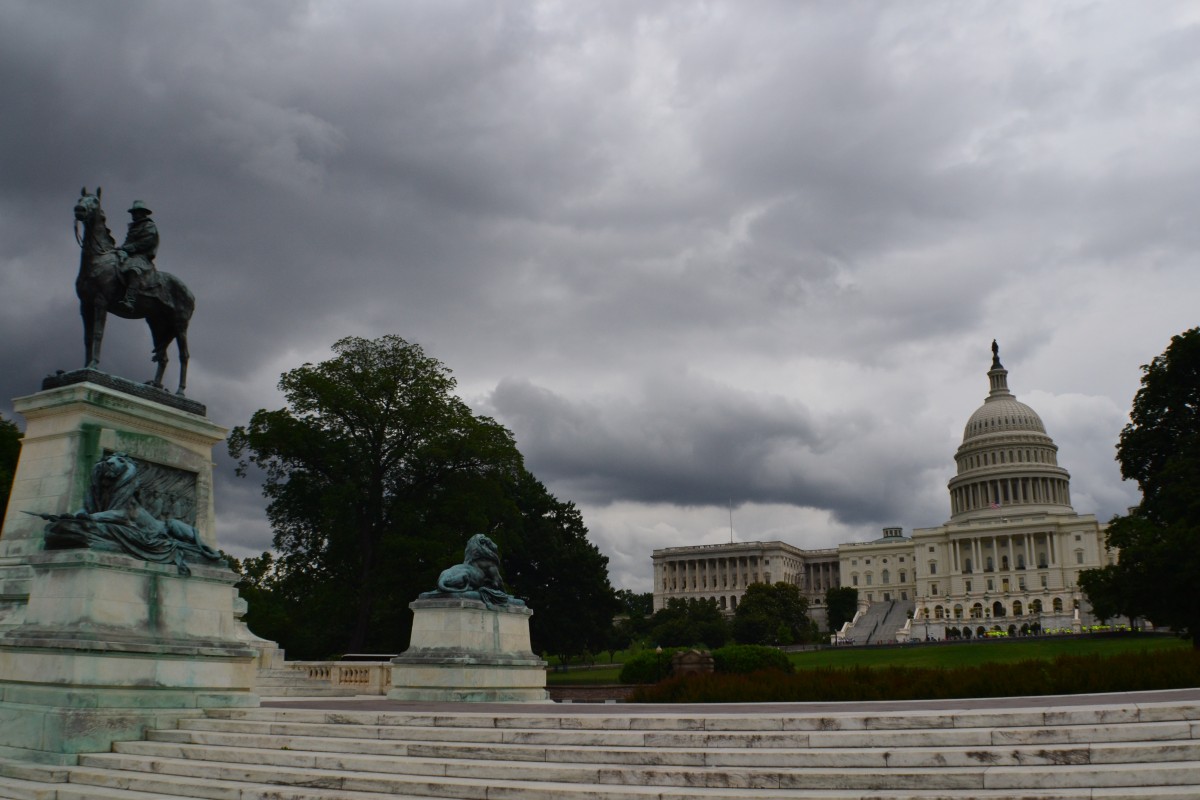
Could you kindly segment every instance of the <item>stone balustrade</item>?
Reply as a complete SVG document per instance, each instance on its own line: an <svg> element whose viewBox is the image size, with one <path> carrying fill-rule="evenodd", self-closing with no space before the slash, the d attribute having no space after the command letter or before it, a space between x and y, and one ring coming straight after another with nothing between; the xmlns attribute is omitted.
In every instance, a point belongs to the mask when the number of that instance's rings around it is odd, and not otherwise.
<svg viewBox="0 0 1200 800"><path fill-rule="evenodd" d="M391 686L391 662L290 661L285 664L286 668L298 671L310 679L327 682L331 687L354 689L356 694L367 695L375 694L386 695Z"/></svg>

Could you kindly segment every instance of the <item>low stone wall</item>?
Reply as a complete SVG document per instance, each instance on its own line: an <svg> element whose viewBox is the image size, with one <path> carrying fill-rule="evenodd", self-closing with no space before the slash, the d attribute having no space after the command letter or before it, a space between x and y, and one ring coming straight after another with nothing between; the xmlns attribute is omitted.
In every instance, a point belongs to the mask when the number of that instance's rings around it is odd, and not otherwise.
<svg viewBox="0 0 1200 800"><path fill-rule="evenodd" d="M557 685L551 684L547 686L551 701L562 703L597 703L628 702L630 696L637 686L620 684L579 686Z"/></svg>
<svg viewBox="0 0 1200 800"><path fill-rule="evenodd" d="M391 687L391 662L362 662L294 661L285 663L285 667L303 672L310 679L327 682L334 687L353 688L357 694L368 695L374 694L385 695Z"/></svg>

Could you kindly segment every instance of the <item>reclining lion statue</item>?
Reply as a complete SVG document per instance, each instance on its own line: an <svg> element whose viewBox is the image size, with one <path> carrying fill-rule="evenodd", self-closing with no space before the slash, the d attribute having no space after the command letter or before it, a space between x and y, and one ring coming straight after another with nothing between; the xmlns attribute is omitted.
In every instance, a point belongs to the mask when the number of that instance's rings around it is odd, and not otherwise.
<svg viewBox="0 0 1200 800"><path fill-rule="evenodd" d="M36 513L48 522L44 530L44 543L47 550L82 548L119 552L147 561L175 565L180 575L190 574L189 561L223 566L226 562L220 552L204 544L197 529L184 521L168 517L156 517L143 505L140 493L142 487L137 462L125 453L116 452L103 456L93 468L82 509L72 514L58 515Z"/></svg>
<svg viewBox="0 0 1200 800"><path fill-rule="evenodd" d="M485 534L480 533L472 536L466 545L463 562L442 571L437 582L437 590L420 594L421 599L454 597L480 600L488 606L503 605L524 606L524 601L505 593L500 571L499 556L496 544Z"/></svg>

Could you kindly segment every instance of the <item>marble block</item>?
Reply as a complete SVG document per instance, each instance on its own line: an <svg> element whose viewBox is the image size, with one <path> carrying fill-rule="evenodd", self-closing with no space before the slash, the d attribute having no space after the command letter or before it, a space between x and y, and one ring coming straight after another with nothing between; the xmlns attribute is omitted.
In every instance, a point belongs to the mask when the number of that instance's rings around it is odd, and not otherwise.
<svg viewBox="0 0 1200 800"><path fill-rule="evenodd" d="M65 514L81 509L93 466L105 452L123 451L136 458L195 474L195 525L204 544L216 548L212 486L212 447L223 439L227 431L203 416L87 380L51 388L13 400L14 409L25 418L26 427L7 509L0 532L0 630L22 623L32 578L28 557L41 551L45 521L22 512Z"/></svg>
<svg viewBox="0 0 1200 800"><path fill-rule="evenodd" d="M147 727L164 725L208 707L245 707L259 704L254 691L256 650L240 640L236 614L236 575L226 568L195 565L190 576L180 576L175 566L150 563L120 554L81 549L40 552L26 559L33 573L25 621L0 635L0 754L53 763L72 763L77 753L108 749L113 741L141 738Z"/></svg>
<svg viewBox="0 0 1200 800"><path fill-rule="evenodd" d="M545 662L532 653L529 634L529 619L533 612L525 606L488 607L482 601L454 598L419 599L410 604L414 617L409 650L392 660L392 689L387 693L390 699L412 701L515 702L549 702L546 686Z"/></svg>

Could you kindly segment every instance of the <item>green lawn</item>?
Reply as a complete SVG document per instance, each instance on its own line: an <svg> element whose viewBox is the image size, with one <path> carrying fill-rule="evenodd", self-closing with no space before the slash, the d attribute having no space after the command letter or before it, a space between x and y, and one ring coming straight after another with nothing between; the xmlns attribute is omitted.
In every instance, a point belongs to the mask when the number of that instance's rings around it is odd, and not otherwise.
<svg viewBox="0 0 1200 800"><path fill-rule="evenodd" d="M1061 655L1111 655L1123 652L1140 650L1152 652L1190 648L1190 642L1169 636L1149 635L1126 636L1067 636L1028 640L1011 640L915 645L904 647L843 647L791 654L790 658L797 669L906 666L919 667L949 667L972 666L987 663L1010 663L1033 659L1052 660ZM562 685L615 684L621 667L620 663L595 669L575 669L565 672L549 671L548 684Z"/></svg>
<svg viewBox="0 0 1200 800"><path fill-rule="evenodd" d="M547 673L547 683L554 685L600 685L617 683L622 664L615 664L603 668L580 670L576 669L565 672L557 672L552 670Z"/></svg>
<svg viewBox="0 0 1200 800"><path fill-rule="evenodd" d="M1061 655L1110 655L1130 651L1160 651L1190 648L1190 642L1173 637L1152 635L1097 637L1066 636L1032 640L1010 640L921 645L902 647L844 647L792 654L791 659L797 669L906 666L917 667L949 667L974 666L986 663L1012 663L1032 659L1051 660Z"/></svg>

